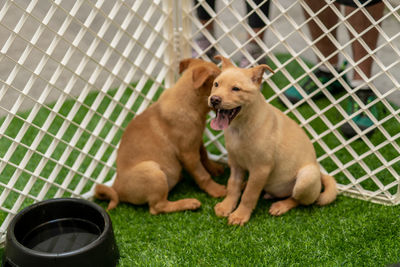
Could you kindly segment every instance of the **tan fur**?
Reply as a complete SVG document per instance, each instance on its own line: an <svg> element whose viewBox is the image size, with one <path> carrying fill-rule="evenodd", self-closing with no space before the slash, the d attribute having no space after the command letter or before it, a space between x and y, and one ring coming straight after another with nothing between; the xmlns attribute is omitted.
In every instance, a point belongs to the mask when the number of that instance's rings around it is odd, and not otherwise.
<svg viewBox="0 0 400 267"><path fill-rule="evenodd" d="M180 64L180 72L184 71L182 76L172 88L168 89L160 96L159 100L131 121L123 134L117 155L117 177L112 187L101 185L96 186L96 197L103 199L111 199L108 209L112 209L121 201L139 205L148 203L151 214L197 209L202 204L196 199L185 199L174 201L167 201L168 192L180 181L182 168L186 169L193 177L199 187L215 198L226 195L226 187L218 184L212 180L209 173L217 175L223 171L223 167L209 160L205 149L202 140L206 117L209 110L207 99L211 89L213 79L221 72L215 64L197 59L185 59Z"/></svg>
<svg viewBox="0 0 400 267"><path fill-rule="evenodd" d="M259 89L262 81L262 76L265 69L271 69L266 65L262 65L248 69L241 69L234 66L228 59L218 56L222 61L222 73L215 79L208 105L212 106L211 97L218 97L222 100L217 109L231 109L241 106L241 110L224 131L226 147L228 152L228 162L231 168L231 175L228 181L227 194L226 198L215 206L216 216L228 217L228 223L242 225L248 221L262 191L266 191L266 197L283 198L287 199L273 203L269 210L270 214L278 216L299 205L309 205L316 202L320 205L326 205L333 201L337 194L336 183L333 177L321 173L313 146L306 134L294 121L277 109L266 102ZM249 171L249 178L242 196L240 187L246 171ZM240 91L233 91L232 87L239 87ZM325 190L321 193L321 180ZM236 207L240 197L240 204Z"/></svg>

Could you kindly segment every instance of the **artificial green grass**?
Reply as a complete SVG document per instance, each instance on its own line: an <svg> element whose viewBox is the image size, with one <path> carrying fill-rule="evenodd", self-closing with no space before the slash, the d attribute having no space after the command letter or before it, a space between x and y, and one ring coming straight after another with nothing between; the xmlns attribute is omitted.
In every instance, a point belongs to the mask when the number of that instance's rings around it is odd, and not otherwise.
<svg viewBox="0 0 400 267"><path fill-rule="evenodd" d="M127 204L121 204L109 213L113 222L115 234L121 255L119 266L269 266L383 266L399 261L400 243L400 207L389 207L340 196L333 204L323 207L314 206L297 208L280 217L272 217L267 212L272 201L260 200L249 222L243 227L227 225L227 219L215 217L213 208L221 199L213 199L200 190L190 178L186 177L170 194L169 199L196 198L202 202L202 207L197 211L158 215L150 215L147 206L135 206ZM217 180L222 183L226 182L226 175ZM98 202L101 206L106 207L107 202Z"/></svg>
<svg viewBox="0 0 400 267"><path fill-rule="evenodd" d="M210 198L195 185L191 178L186 175L184 181L171 192L170 201L187 197L199 199L203 204L201 209L197 211L154 216L150 215L146 206L135 206L127 204L121 204L110 213L121 254L120 266L145 265L199 265L203 266L218 265L252 266L257 265L279 265L318 266L357 265L379 266L399 261L399 223L400 207L387 207L340 196L335 203L326 207L300 207L279 218L270 217L267 211L272 201L260 200L249 223L243 227L234 227L226 225L226 219L217 218L212 209L219 200ZM390 119L382 126L392 136L400 132L400 124L394 119ZM13 138L17 135L21 128L22 120L16 118L4 134ZM386 160L394 159L398 154L393 146L388 145L379 150ZM33 122L39 129L50 114L46 108L42 108ZM344 148L334 153L343 165L352 160L353 156ZM30 127L21 142L29 146L40 130ZM319 135L328 128L317 116L310 124ZM343 120L334 108L324 113L333 125ZM373 154L363 160L372 171L382 165ZM27 152L26 148L18 147L11 160L17 166ZM17 170L11 166L6 166L0 176L0 181L7 183L9 178ZM331 133L322 138L331 149L340 145L340 141ZM296 62L291 62L286 68L295 78L304 73ZM386 169L376 175L385 185L393 182L394 178ZM49 135L43 138L38 148L41 153L46 152L54 138ZM363 141L359 140L349 145L360 155L368 151ZM279 71L271 77L279 88L283 88L288 82ZM296 109L304 118L309 118L316 113L306 104ZM356 161L348 170L356 178L366 174ZM73 122L80 124L89 110L83 106L73 117ZM57 115L48 131L55 135L64 119ZM77 126L71 125L61 139L67 142L78 132ZM33 173L42 156L35 153L26 168ZM76 101L67 99L59 112L66 117ZM0 158L13 143L3 136L0 140ZM15 187L22 190L31 175L22 172ZM375 146L387 139L380 131L376 131L370 139ZM59 159L65 149L65 144L59 144L50 157L55 160ZM337 164L328 158L320 163L329 171L336 170ZM61 185L69 169L61 168L57 174L55 182ZM56 163L49 161L40 176L49 177ZM93 131L100 119L100 115L95 115L86 127L89 132ZM80 135L77 144L78 149L84 146L89 136L87 131ZM45 182L38 180L29 193L36 196ZM66 165L71 167L80 151L75 150L70 153ZM85 98L84 103L89 106L93 103L99 93L93 92ZM10 208L19 195L12 191L5 205ZM96 111L100 114L110 105L111 100L105 99ZM368 178L362 185L367 189L375 190L377 186ZM112 125L106 123L100 132L100 137L105 138ZM334 176L341 184L350 182L342 172ZM132 88L127 88L120 100L124 104L132 93ZM92 160L89 156L78 169L84 173ZM95 142L88 153L94 157L100 146L99 142ZM273 91L265 84L262 92L268 98L274 95ZM315 102L320 109L328 104L328 99L322 98ZM82 176L76 175L69 186L72 191ZM91 175L95 180L104 166L100 164ZM286 107L275 98L271 103L284 111ZM114 121L122 107L116 107L109 120ZM111 143L116 146L121 136L122 131L118 131ZM58 189L52 186L45 198L52 198ZM135 111L143 100L140 96L130 108ZM322 156L326 152L316 143L317 156ZM129 114L123 121L123 128L132 119L133 114ZM282 63L291 59L286 55L277 55ZM228 173L216 179L221 183L226 183ZM104 161L111 152L108 147L102 157ZM393 170L400 174L400 166L392 165ZM117 91L111 89L107 94L112 98ZM31 199L26 199L22 207L32 204ZM385 114L385 107L379 104L380 113ZM4 220L6 213L0 211L0 221ZM25 118L29 115L29 111L17 115ZM216 148L211 145L207 148L212 152L217 152ZM144 87L144 94L151 87L150 83ZM90 181L84 189L87 190L94 184ZM105 180L111 179L113 173L109 172ZM390 189L392 194L397 193L397 187ZM101 206L106 207L107 203L97 201ZM157 99L160 89L153 99ZM336 99L344 94L336 94ZM400 145L400 140L393 141ZM292 118L296 119L294 115L289 113ZM4 117L0 122L0 126L4 121ZM70 196L66 191L64 196ZM49 104L50 108L55 104Z"/></svg>
<svg viewBox="0 0 400 267"><path fill-rule="evenodd" d="M196 198L202 202L202 206L199 210L168 214L150 215L147 206L136 206L122 203L109 213L113 223L114 232L121 255L118 266L383 266L400 261L400 206L389 207L341 196L333 204L323 207L312 206L297 208L280 217L272 217L267 212L272 201L260 199L250 220L244 227L228 226L226 218L217 218L212 208L222 199L213 199L198 188L191 178L186 175L184 179L170 194L169 199ZM95 201L105 209L108 203L104 201ZM217 179L220 183L225 183L227 174Z"/></svg>

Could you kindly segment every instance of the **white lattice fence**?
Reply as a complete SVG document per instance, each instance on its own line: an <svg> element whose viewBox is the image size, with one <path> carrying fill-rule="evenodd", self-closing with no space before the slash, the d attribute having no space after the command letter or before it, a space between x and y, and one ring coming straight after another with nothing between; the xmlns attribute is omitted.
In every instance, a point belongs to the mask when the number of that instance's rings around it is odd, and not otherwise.
<svg viewBox="0 0 400 267"><path fill-rule="evenodd" d="M0 6L0 152L0 185L1 233L4 234L10 220L21 208L40 200L65 196L89 198L95 183L110 181L115 176L115 156L118 143L123 130L135 113L144 110L159 94L164 88L163 82L171 84L174 78L175 63L173 39L173 16L172 1L119 1L70 1L66 0L50 1L1 1Z"/></svg>
<svg viewBox="0 0 400 267"><path fill-rule="evenodd" d="M337 8L332 0L327 0L325 7L314 13L304 1L294 1L272 0L269 17L259 9L266 1L257 2L247 1L254 10L246 14L244 1L216 0L216 8L212 8L209 1L199 1L193 6L188 3L184 8L182 36L184 40L183 49L185 56L190 56L191 50L196 51L202 58L211 59L206 55L214 47L217 53L233 59L238 63L243 55L254 65L261 57L268 57L268 62L278 73L274 75L265 75L267 85L264 90L267 100L280 108L297 121L307 131L317 150L318 160L323 168L337 179L341 191L346 194L363 199L386 204L398 204L400 200L399 186L400 176L400 108L400 80L400 7L398 1L384 1L385 9L382 17L375 21L359 2L359 8L346 16ZM371 54L374 61L371 77L362 77L378 98L364 106L355 93L360 87L351 88L342 76L350 77L355 69L360 70L359 63L365 60ZM307 23L313 19L324 30L324 26L317 16L327 8L332 8L339 19L333 29L338 28L338 41L333 35L333 31L326 28L323 34L314 41L309 35ZM341 61L348 61L349 65L343 70L338 72L328 64L329 70L336 76L323 85L313 73L319 67L337 53ZM209 151L218 152L217 159L226 159L222 134L207 129ZM372 23L363 31L358 34L346 19L356 13L360 8ZM256 13L266 22L264 41L257 37L254 31L247 23L247 19L252 13ZM326 36L334 42L337 49L331 56L324 57L316 47L315 43ZM379 32L379 39L376 49L370 50L361 36L374 26ZM358 63L353 60L350 44L355 40L359 41L368 52L368 56L362 57ZM356 127L352 119L364 111L373 122L373 126L363 131ZM320 89L307 95L299 84L306 76L310 76ZM251 40L255 40L265 53L255 59L247 52L246 47ZM293 86L298 90L304 99L293 105L283 93ZM346 123L350 123L357 131L357 135L347 140L339 128ZM352 114L346 113L346 104L350 96L363 108ZM196 16L198 7L202 7L212 17L204 26ZM325 87L337 81L343 86L344 92L332 95ZM205 48L196 42L196 38L202 35L212 44ZM380 115L377 119L370 111L373 107L377 107ZM322 99L316 100L312 97L322 92ZM305 19L302 12L302 7L311 18ZM211 22L214 26L214 34L208 30ZM316 65L309 62L316 62L314 54L321 60ZM348 37L347 30L355 36ZM366 135L373 131L372 136Z"/></svg>
<svg viewBox="0 0 400 267"><path fill-rule="evenodd" d="M111 182L115 174L115 154L123 129L136 113L144 110L176 77L177 59L190 56L193 48L204 58L208 58L193 40L201 32L208 38L220 54L237 59L243 54L254 64L255 60L246 51L246 32L254 34L247 24L243 1L217 0L217 12L209 8L205 2L201 2L213 16L217 27L214 36L208 33L196 17L192 1L183 0L153 1L89 1L8 0L0 2L0 217L2 222L0 233L4 234L10 219L23 207L43 199L65 196L89 198L95 183ZM377 48L373 51L375 63L373 76L367 80L378 97L376 101L368 104L366 108L377 105L384 111L374 122L375 133L369 138L362 132L350 139L343 138L339 129L341 125L352 118L342 106L349 95L354 95L354 91L341 78L337 78L347 90L344 94L332 95L321 86L325 99L315 101L304 93L304 100L293 106L282 93L293 85L301 92L298 81L311 74L319 65L311 66L307 61L318 53L307 32L306 21L300 10L303 2L271 0L271 11L268 19L253 2L249 1L255 12L266 21L266 42L258 41L278 74L265 76L268 86L265 90L268 100L298 120L312 138L322 166L339 180L341 191L355 194L365 199L395 204L399 201L400 157L400 136L399 109L388 101L400 103L398 96L400 67L399 7L385 1L386 9L379 28L381 37ZM206 130L208 148L216 159L226 160L222 134ZM342 58L354 65L348 47L349 39L337 43ZM354 67L348 67L343 73L351 73ZM294 74L292 64L301 71Z"/></svg>

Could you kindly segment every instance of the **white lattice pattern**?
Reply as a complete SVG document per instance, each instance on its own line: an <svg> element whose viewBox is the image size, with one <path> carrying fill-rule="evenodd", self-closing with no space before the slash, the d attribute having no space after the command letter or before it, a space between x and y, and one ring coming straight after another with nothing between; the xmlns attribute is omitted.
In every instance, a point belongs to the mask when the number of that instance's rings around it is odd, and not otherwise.
<svg viewBox="0 0 400 267"><path fill-rule="evenodd" d="M193 6L188 4L184 9L183 25L188 27L181 30L185 40L184 55L189 57L191 48L202 57L211 60L206 54L214 47L217 52L238 62L243 55L254 65L261 57L267 57L277 74L264 76L268 85L263 88L268 102L279 107L296 120L307 131L317 150L318 160L327 172L336 177L342 192L363 199L388 204L397 204L400 200L399 188L400 172L400 121L399 117L400 91L399 77L400 71L400 18L399 14L400 6L395 2L383 1L385 6L384 15L376 22L361 4L351 13L345 16L333 1L326 1L325 7L314 13L304 1L293 1L271 0L271 11L268 18L259 8L267 1L256 4L251 1L247 1L253 9L249 14L245 14L244 1L217 0L215 10L205 1L199 1ZM366 105L354 94L360 87L351 88L344 77L350 77L355 69L360 70L359 64L371 55L374 61L372 77L362 77L378 98ZM339 55L341 61L349 62L348 67L338 72L335 68L328 64L329 70L336 76L323 85L313 72L335 55ZM209 147L218 152L217 159L226 159L226 151L223 146L222 133L212 132L209 128L206 132ZM372 23L362 33L357 33L347 19L361 9ZM264 41L259 38L247 23L247 18L254 12L266 22ZM328 30L318 18L318 14L330 7L338 17L338 23ZM338 50L326 58L314 45L324 37L328 37L335 45ZM373 27L379 31L379 41L377 47L372 51L361 37ZM354 62L350 48L352 42L358 40L369 53L358 62ZM358 128L352 119L364 112L373 122L373 126L363 131ZM324 30L324 34L314 40L309 35L307 23L312 19ZM311 77L320 89L308 94L302 88L299 84L305 77ZM251 40L255 40L265 53L254 59L245 48ZM283 93L294 86L303 98L294 105ZM358 134L350 139L345 138L341 132L340 127L347 122L355 128ZM196 16L197 10L201 5L211 15L212 19L203 25ZM362 109L351 114L346 113L346 105L350 96ZM338 81L344 89L343 93L333 94L325 88ZM201 48L195 39L201 35L205 36L211 44L207 49ZM375 117L370 110L377 107L380 117ZM214 24L214 35L207 29L210 23ZM339 27L338 41L334 36L332 31ZM310 60L315 62L314 53L319 59L319 63L311 65ZM322 93L324 100L312 98ZM302 8L309 16L309 20L303 17ZM351 32L353 37L348 37L347 31ZM367 134L373 132L372 136Z"/></svg>
<svg viewBox="0 0 400 267"><path fill-rule="evenodd" d="M115 158L117 146L123 130L135 113L143 111L163 89L164 81L171 83L174 76L174 58L168 52L173 52L173 12L171 3L162 6L161 1L73 1L37 1L6 1L0 3L0 131L1 137L0 148L0 203L2 224L0 232L4 233L11 218L23 207L40 200L65 196L78 197L89 197L94 184L112 180L115 174Z"/></svg>

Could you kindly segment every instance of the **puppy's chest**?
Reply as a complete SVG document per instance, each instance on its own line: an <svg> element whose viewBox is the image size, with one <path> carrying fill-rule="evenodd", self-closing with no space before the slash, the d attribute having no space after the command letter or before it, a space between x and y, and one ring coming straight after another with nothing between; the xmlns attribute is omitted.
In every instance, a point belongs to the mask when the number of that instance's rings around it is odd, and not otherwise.
<svg viewBox="0 0 400 267"><path fill-rule="evenodd" d="M240 166L245 169L249 169L255 166L268 164L272 162L275 151L273 143L273 138L267 135L262 134L258 131L241 131L243 132L235 131L230 131L226 130L225 135L226 146L228 153L229 160L234 162Z"/></svg>
<svg viewBox="0 0 400 267"><path fill-rule="evenodd" d="M226 143L226 147L230 155L234 156L237 160L241 161L245 161L255 156L261 152L260 148L257 144L256 140L250 137L245 133L241 133L233 131L225 134Z"/></svg>
<svg viewBox="0 0 400 267"><path fill-rule="evenodd" d="M226 146L226 147L230 154L231 153L235 153L235 151L241 150L247 146L247 144L246 139L242 138L237 134L225 134Z"/></svg>

